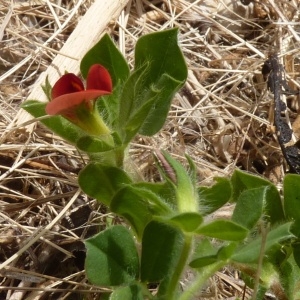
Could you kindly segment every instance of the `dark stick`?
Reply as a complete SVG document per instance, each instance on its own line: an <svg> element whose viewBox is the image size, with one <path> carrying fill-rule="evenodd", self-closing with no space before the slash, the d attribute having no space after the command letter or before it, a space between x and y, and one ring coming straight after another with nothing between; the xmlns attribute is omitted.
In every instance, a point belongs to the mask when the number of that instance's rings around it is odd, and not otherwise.
<svg viewBox="0 0 300 300"><path fill-rule="evenodd" d="M282 95L292 95L299 94L299 91L296 91L289 88L284 75L284 71L283 67L279 62L278 58L276 54L272 54L264 64L262 69L262 73L267 80L267 84L269 89L274 95L274 124L275 126L279 144L281 148L283 154L290 168L290 171L296 173L300 174L300 150L292 140L293 132L286 118L287 111L287 107L285 103L282 99Z"/></svg>

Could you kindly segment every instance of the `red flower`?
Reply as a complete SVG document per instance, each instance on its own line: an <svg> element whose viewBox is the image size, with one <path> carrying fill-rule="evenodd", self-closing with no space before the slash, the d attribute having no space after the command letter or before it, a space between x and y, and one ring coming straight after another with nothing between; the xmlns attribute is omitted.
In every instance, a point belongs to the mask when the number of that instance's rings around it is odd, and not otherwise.
<svg viewBox="0 0 300 300"><path fill-rule="evenodd" d="M79 77L72 73L65 74L57 81L53 87L51 96L52 100L47 104L45 109L47 114L52 115L61 115L88 133L94 135L105 135L110 134L110 131L102 119L94 103L94 102L98 97L112 93L112 81L109 73L101 64L95 64L90 67L87 77L86 84L86 89L84 89L83 83Z"/></svg>
<svg viewBox="0 0 300 300"><path fill-rule="evenodd" d="M70 119L76 118L75 109L83 104L90 110L92 110L93 105L91 101L96 99L101 96L109 94L112 92L112 81L109 73L101 64L95 64L90 67L87 78L86 89L84 89L84 85L79 77L72 73L65 74L56 82L52 89L52 100L46 105L46 113L50 115L62 115Z"/></svg>

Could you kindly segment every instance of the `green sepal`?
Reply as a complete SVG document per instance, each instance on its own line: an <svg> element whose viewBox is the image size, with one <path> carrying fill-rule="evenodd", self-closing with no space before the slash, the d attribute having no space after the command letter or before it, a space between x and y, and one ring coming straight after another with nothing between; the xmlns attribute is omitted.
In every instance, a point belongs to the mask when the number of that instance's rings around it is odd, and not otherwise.
<svg viewBox="0 0 300 300"><path fill-rule="evenodd" d="M157 155L157 164L163 177L172 185L173 185L176 197L177 205L177 210L179 213L192 212L198 212L198 197L195 186L193 184L193 179L191 179L188 173L182 165L178 161L174 159L166 152L162 150L161 154Z"/></svg>
<svg viewBox="0 0 300 300"><path fill-rule="evenodd" d="M43 91L44 92L46 96L48 101L51 101L52 97L51 98L52 87L49 81L48 74L46 77L45 84L41 86Z"/></svg>

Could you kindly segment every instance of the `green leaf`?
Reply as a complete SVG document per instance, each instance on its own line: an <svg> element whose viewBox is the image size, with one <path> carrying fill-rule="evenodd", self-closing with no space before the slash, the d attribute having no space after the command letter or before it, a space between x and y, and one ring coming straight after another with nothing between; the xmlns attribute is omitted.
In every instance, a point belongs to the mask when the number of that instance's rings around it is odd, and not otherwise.
<svg viewBox="0 0 300 300"><path fill-rule="evenodd" d="M131 75L125 86L121 97L119 126L124 128L125 134L124 142L129 142L137 132L146 135L152 135L158 131L164 124L174 93L178 90L181 85L181 83L175 80L166 74L164 74L159 78L155 78L156 81L149 87L145 86L145 81L148 76L147 70L139 69Z"/></svg>
<svg viewBox="0 0 300 300"><path fill-rule="evenodd" d="M288 257L292 255L292 247L290 242L288 240L287 242L282 244L278 243L271 248L268 252L266 257L264 258L264 262L268 262L274 265L276 268L281 265L284 261L288 259Z"/></svg>
<svg viewBox="0 0 300 300"><path fill-rule="evenodd" d="M167 74L173 78L179 81L184 82L187 76L187 69L182 52L178 46L177 40L178 28L152 33L144 36L140 38L137 42L135 50L135 66L138 67L146 63L150 62L152 67L148 70L149 76L145 85L149 85L162 75Z"/></svg>
<svg viewBox="0 0 300 300"><path fill-rule="evenodd" d="M205 256L197 258L191 261L189 265L192 268L202 268L209 265L216 263L218 260L218 256L216 255L212 255L208 256Z"/></svg>
<svg viewBox="0 0 300 300"><path fill-rule="evenodd" d="M119 120L120 102L121 94L123 89L123 85L121 84L117 84L113 89L112 94L104 96L97 100L96 103L98 111L101 115L102 119L104 120L108 127L112 129L113 131L117 131L119 134Z"/></svg>
<svg viewBox="0 0 300 300"><path fill-rule="evenodd" d="M298 240L298 243L295 243L292 245L293 249L293 253L294 259L296 264L298 265L300 271L300 245Z"/></svg>
<svg viewBox="0 0 300 300"><path fill-rule="evenodd" d="M253 241L237 250L235 254L232 256L232 260L243 263L252 263L257 262L261 249L262 239L260 236ZM274 246L281 242L285 241L294 237L294 235L290 232L290 228L292 223L286 223L279 226L272 230L267 234L265 246L265 254Z"/></svg>
<svg viewBox="0 0 300 300"><path fill-rule="evenodd" d="M79 139L87 134L77 126L73 124L66 119L60 116L49 116L48 118L41 120L42 123L56 134L74 145ZM36 118L46 116L45 107L47 103L43 103L39 101L33 100L27 100L21 107Z"/></svg>
<svg viewBox="0 0 300 300"><path fill-rule="evenodd" d="M86 79L89 68L94 64L100 64L104 66L109 72L111 76L113 83L113 93L102 98L96 102L99 111L102 117L111 129L118 131L118 123L120 108L120 101L121 95L123 88L124 83L130 75L129 67L125 59L113 42L109 36L110 35L105 34L101 39L94 47L89 50L83 58L80 66L81 72L84 78Z"/></svg>
<svg viewBox="0 0 300 300"><path fill-rule="evenodd" d="M291 227L291 231L295 236L299 238L300 236L300 221L299 219L295 221L294 221Z"/></svg>
<svg viewBox="0 0 300 300"><path fill-rule="evenodd" d="M76 146L81 150L89 153L94 153L110 151L110 150L114 149L114 145L113 145L110 143L109 143L102 138L93 136L83 136L77 141Z"/></svg>
<svg viewBox="0 0 300 300"><path fill-rule="evenodd" d="M271 224L277 224L282 222L286 220L285 217L283 205L280 194L279 193L277 188L272 183L268 188L266 192L265 204L264 209L265 214Z"/></svg>
<svg viewBox="0 0 300 300"><path fill-rule="evenodd" d="M216 255L218 251L218 249L216 243L213 242L212 239L205 237L200 237L202 238L197 240L197 244L194 251L193 255L193 259L194 258L201 256Z"/></svg>
<svg viewBox="0 0 300 300"><path fill-rule="evenodd" d="M280 267L280 282L284 289L285 294L287 298L285 299L294 300L299 300L300 298L300 291L299 287L300 277L300 270L299 265L297 265L295 261L293 256L290 256L288 260L284 261Z"/></svg>
<svg viewBox="0 0 300 300"><path fill-rule="evenodd" d="M263 186L270 185L271 183L265 179L262 178L246 172L236 169L233 174L231 179L233 190L233 199L235 202L238 198L241 192L246 189L257 188Z"/></svg>
<svg viewBox="0 0 300 300"><path fill-rule="evenodd" d="M218 261L218 257L217 252L218 254L218 249L214 246L212 245L211 241L207 238L202 238L198 243L193 254L193 256L189 266L193 268L201 268L214 263Z"/></svg>
<svg viewBox="0 0 300 300"><path fill-rule="evenodd" d="M112 78L113 84L115 86L120 82L124 82L128 78L129 74L129 68L127 63L125 59L121 53L115 45L111 39L108 34L105 34L97 44L87 52L81 61L80 69L82 74L86 79L89 68L94 64L100 64L104 66L109 72Z"/></svg>
<svg viewBox="0 0 300 300"><path fill-rule="evenodd" d="M186 213L182 213L172 217L170 220L171 222L176 224L179 228L186 232L192 232L196 230L201 224L203 222L203 218L202 217L199 213L188 212Z"/></svg>
<svg viewBox="0 0 300 300"><path fill-rule="evenodd" d="M173 273L177 266L184 244L184 234L178 229L165 223L153 220L146 227L144 231L142 242L141 272L141 280L144 282L158 282Z"/></svg>
<svg viewBox="0 0 300 300"><path fill-rule="evenodd" d="M149 106L151 102L152 104L151 110L149 110L139 131L140 134L148 136L152 136L160 130L164 124L168 114L170 107L172 101L175 94L183 85L184 81L179 81L175 79L167 74L163 74L155 83L151 84L149 93L145 98L150 100L142 104Z"/></svg>
<svg viewBox="0 0 300 300"><path fill-rule="evenodd" d="M175 194L173 186L168 182L154 182L156 183L148 182L140 182L135 184L135 187L137 187L140 189L145 189L150 191L155 194L168 206L173 208L176 203L177 202L173 199L175 198Z"/></svg>
<svg viewBox="0 0 300 300"><path fill-rule="evenodd" d="M85 268L88 279L93 284L100 286L116 286L124 284L129 284L136 280L139 276L139 259L134 240L130 232L123 226L118 225L109 228L93 237L88 239L85 243L87 250L87 254L85 264Z"/></svg>
<svg viewBox="0 0 300 300"><path fill-rule="evenodd" d="M107 68L112 78L113 84L113 90L112 94L106 96L97 101L96 104L100 113L102 117L109 126L111 128L114 130L118 130L118 122L120 107L120 98L124 83L129 76L130 72L129 67L125 59L113 42L109 36L110 35L105 34L101 39L94 47L89 50L83 58L80 66L81 72L84 78L86 79L89 68L94 64L100 64Z"/></svg>
<svg viewBox="0 0 300 300"><path fill-rule="evenodd" d="M143 79L148 68L150 64L146 64L134 70L128 79L125 83L121 94L120 95L120 102L118 122L118 127L125 132L125 124L129 123L133 116L140 107L139 99L144 96L143 94L148 87L144 86ZM136 133L142 123L135 126L131 131L135 130ZM134 135L134 131L131 136L127 132L126 140L130 140L130 138ZM126 132L131 128L127 128Z"/></svg>
<svg viewBox="0 0 300 300"><path fill-rule="evenodd" d="M203 235L223 240L235 241L239 241L244 240L248 233L248 230L240 225L231 221L219 219L220 220L215 220L209 223L207 223L201 226L196 232Z"/></svg>
<svg viewBox="0 0 300 300"><path fill-rule="evenodd" d="M297 220L299 223L300 217L300 176L295 174L287 174L284 178L283 184L284 204L284 210L287 218L290 219Z"/></svg>
<svg viewBox="0 0 300 300"><path fill-rule="evenodd" d="M234 252L237 247L237 243L236 242L232 242L228 244L221 247L220 248L217 255L218 256L218 260L226 260L230 259Z"/></svg>
<svg viewBox="0 0 300 300"><path fill-rule="evenodd" d="M142 134L151 136L161 129L165 121L173 97L178 90L184 83L187 77L187 68L181 51L177 43L177 29L173 29L146 35L140 38L136 44L135 53L135 69L125 85L123 93L121 97L120 112L120 126L124 125L126 129L126 136L125 140L128 141L138 132Z"/></svg>
<svg viewBox="0 0 300 300"><path fill-rule="evenodd" d="M263 202L263 212L265 216L271 224L279 223L285 220L284 212L282 203L280 195L276 187L270 182L264 179L242 171L236 170L233 175L231 180L233 188L233 197L234 201L238 201L241 193L246 190L254 189L262 187L268 187L265 191ZM256 209L253 204L251 211ZM249 203L247 208L250 208L250 203ZM252 201L249 199L250 202Z"/></svg>
<svg viewBox="0 0 300 300"><path fill-rule="evenodd" d="M117 289L114 290L109 299L110 300L144 300L144 299L141 286L135 283L133 284L128 285L130 286L121 287Z"/></svg>
<svg viewBox="0 0 300 300"><path fill-rule="evenodd" d="M141 238L145 227L153 218L154 216L165 215L170 214L171 210L158 196L150 190L144 188L140 188L139 185L131 185L123 188L116 193L111 202L110 207L112 211L122 216L128 220L133 227L139 237Z"/></svg>
<svg viewBox="0 0 300 300"><path fill-rule="evenodd" d="M124 130L125 130L124 139L124 143L129 143L129 142L138 132L141 126L144 122L147 115L153 105L154 105L152 99L149 100L149 101L142 106L133 114L125 125Z"/></svg>
<svg viewBox="0 0 300 300"><path fill-rule="evenodd" d="M200 211L202 215L207 215L212 213L223 206L224 205L229 201L230 201L232 193L232 189L231 182L226 178L215 178L216 183L211 187L199 187L198 191L199 197L200 207Z"/></svg>
<svg viewBox="0 0 300 300"><path fill-rule="evenodd" d="M126 185L131 183L131 180L125 172L119 168L115 167L107 166L103 165L100 163L90 163L80 172L78 180L79 184L81 188L85 193L101 202L106 205L110 205L111 200L115 194L118 190Z"/></svg>
<svg viewBox="0 0 300 300"><path fill-rule="evenodd" d="M241 193L237 201L232 217L232 221L233 221L249 229L249 230L253 228L257 223L262 216L264 202L265 200L266 191L268 188L268 186L262 186L262 187L245 190Z"/></svg>

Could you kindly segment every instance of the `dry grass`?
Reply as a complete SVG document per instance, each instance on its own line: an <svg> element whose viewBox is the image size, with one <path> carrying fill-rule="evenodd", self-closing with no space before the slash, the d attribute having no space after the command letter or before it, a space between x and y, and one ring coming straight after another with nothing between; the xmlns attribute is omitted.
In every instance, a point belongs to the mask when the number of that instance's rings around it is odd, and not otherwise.
<svg viewBox="0 0 300 300"><path fill-rule="evenodd" d="M188 63L189 75L186 85L175 98L167 121L162 131L152 138L140 137L133 143L130 152L134 162L144 176L152 180L157 174L153 166L152 150L158 148L166 149L183 162L185 152L194 159L199 171L199 176L201 184L209 184L215 176L229 176L236 167L266 176L275 182L280 184L285 164L276 139L272 123L272 97L267 91L261 73L261 66L270 52L278 52L286 69L290 85L294 88L300 88L297 80L300 71L299 60L299 0L271 0L244 1L252 4L243 6L240 1L219 0L200 0L196 1L176 0L131 0L119 20L112 20L107 28L132 66L133 50L137 38L143 34L178 26L180 30L179 42ZM12 1L0 0L0 52L0 129L1 133L0 174L0 299L80 299L80 294L86 292L86 299L96 299L100 290L87 284L83 270L84 251L83 240L97 230L98 223L103 229L107 221L119 222L107 210L80 192L76 181L78 171L86 163L76 150L37 123L28 133L22 124L15 127L12 122L20 109L20 105L28 96L41 72L45 71L93 1L53 0ZM233 299L237 296L249 299L251 292L246 291L234 273L227 270L214 277L199 299ZM288 99L292 123L298 114L298 97ZM48 41L42 51L38 51L40 45Z"/></svg>

